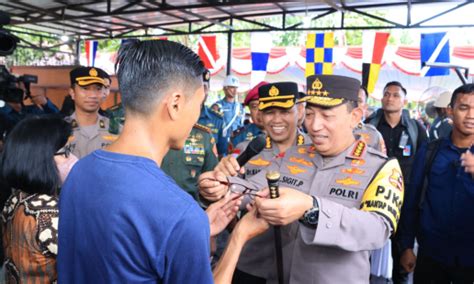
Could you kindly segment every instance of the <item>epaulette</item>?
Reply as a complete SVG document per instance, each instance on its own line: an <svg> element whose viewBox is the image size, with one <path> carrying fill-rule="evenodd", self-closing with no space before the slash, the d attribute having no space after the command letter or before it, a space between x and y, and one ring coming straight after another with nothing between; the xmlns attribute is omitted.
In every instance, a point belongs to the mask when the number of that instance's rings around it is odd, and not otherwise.
<svg viewBox="0 0 474 284"><path fill-rule="evenodd" d="M194 128L207 132L207 133L212 134L212 130L208 127L197 123L194 126Z"/></svg>
<svg viewBox="0 0 474 284"><path fill-rule="evenodd" d="M304 136L302 134L298 134L297 137L297 145L303 145L305 142Z"/></svg>
<svg viewBox="0 0 474 284"><path fill-rule="evenodd" d="M99 127L103 129L105 129L105 125L106 127L105 122L103 119L100 119L99 122Z"/></svg>
<svg viewBox="0 0 474 284"><path fill-rule="evenodd" d="M355 144L348 157L355 159L362 159L363 156L368 147L367 146L366 142L362 140L359 140L355 142Z"/></svg>
<svg viewBox="0 0 474 284"><path fill-rule="evenodd" d="M210 108L211 113L215 114L216 115L220 118L223 118L223 113L219 111L213 110L215 109Z"/></svg>
<svg viewBox="0 0 474 284"><path fill-rule="evenodd" d="M73 118L70 122L72 129L74 129L78 127L79 126L76 120L74 119Z"/></svg>
<svg viewBox="0 0 474 284"><path fill-rule="evenodd" d="M270 136L267 136L266 139L266 143L265 148L267 149L271 149L272 147L272 142Z"/></svg>

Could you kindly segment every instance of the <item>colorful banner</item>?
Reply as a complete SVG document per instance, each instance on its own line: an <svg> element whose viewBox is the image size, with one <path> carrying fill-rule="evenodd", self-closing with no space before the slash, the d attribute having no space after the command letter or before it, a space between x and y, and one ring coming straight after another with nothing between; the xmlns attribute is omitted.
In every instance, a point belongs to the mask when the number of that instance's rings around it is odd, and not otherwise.
<svg viewBox="0 0 474 284"><path fill-rule="evenodd" d="M333 31L328 33L310 33L307 35L306 50L306 70L305 75L306 77L317 74L333 74L333 57L334 39L334 35Z"/></svg>

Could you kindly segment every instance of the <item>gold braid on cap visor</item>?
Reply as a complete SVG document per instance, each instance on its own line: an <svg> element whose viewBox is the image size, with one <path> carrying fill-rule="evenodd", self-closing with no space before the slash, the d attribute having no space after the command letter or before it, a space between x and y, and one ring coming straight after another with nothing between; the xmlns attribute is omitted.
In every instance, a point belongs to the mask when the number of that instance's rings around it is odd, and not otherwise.
<svg viewBox="0 0 474 284"><path fill-rule="evenodd" d="M322 106L336 106L341 104L344 102L344 98L332 98L328 97L312 96L308 96L301 99L300 102L305 102Z"/></svg>
<svg viewBox="0 0 474 284"><path fill-rule="evenodd" d="M267 108L272 107L291 108L295 103L294 99L295 95L291 95L287 96L271 97L263 98L259 98L259 104L258 108L259 110L263 110Z"/></svg>
<svg viewBox="0 0 474 284"><path fill-rule="evenodd" d="M105 85L105 81L102 78L98 77L92 77L86 76L88 77L82 77L76 78L76 81L78 85L82 86L89 85L94 83L98 83L104 85Z"/></svg>

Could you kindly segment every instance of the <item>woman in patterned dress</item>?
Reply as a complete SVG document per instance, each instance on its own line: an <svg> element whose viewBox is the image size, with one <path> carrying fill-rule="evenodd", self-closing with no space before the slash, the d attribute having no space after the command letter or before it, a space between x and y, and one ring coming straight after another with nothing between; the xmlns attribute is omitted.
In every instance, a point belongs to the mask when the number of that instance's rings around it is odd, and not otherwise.
<svg viewBox="0 0 474 284"><path fill-rule="evenodd" d="M58 117L43 116L24 119L18 124L7 137L0 161L1 176L11 189L11 194L4 207L2 214L3 247L5 252L5 283L54 283L57 278L56 268L59 189L65 177L77 159L69 154L64 148L71 133L71 128L68 123Z"/></svg>

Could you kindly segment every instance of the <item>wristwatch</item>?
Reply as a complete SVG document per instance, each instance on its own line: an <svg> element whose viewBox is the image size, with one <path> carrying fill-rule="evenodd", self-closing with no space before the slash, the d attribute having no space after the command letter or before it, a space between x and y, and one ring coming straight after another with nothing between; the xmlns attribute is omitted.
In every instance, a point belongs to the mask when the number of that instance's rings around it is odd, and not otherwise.
<svg viewBox="0 0 474 284"><path fill-rule="evenodd" d="M304 225L311 228L316 228L318 224L319 216L319 206L317 200L314 196L310 196L313 198L313 207L305 211L304 215L298 220Z"/></svg>

